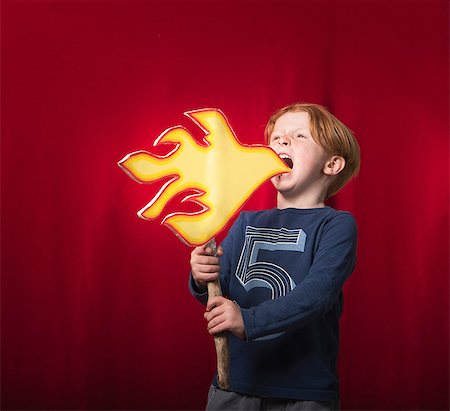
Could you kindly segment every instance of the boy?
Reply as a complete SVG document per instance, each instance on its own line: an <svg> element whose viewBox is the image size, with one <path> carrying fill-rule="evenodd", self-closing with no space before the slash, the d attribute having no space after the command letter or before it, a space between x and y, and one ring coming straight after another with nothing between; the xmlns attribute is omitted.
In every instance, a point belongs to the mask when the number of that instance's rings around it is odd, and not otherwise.
<svg viewBox="0 0 450 411"><path fill-rule="evenodd" d="M347 127L320 105L296 103L281 109L269 118L265 133L268 144L291 168L291 172L273 177L271 182L277 190L277 209L241 213L218 250L218 256L213 256L209 247L196 247L191 254L190 291L202 304L207 302L206 282L220 277L224 297L214 297L207 304L205 316L210 334L230 331L230 391L219 390L216 379L209 391L207 409L239 409L243 410L266 409L339 409L339 383L336 369L339 341L339 320L342 310L342 287L354 269L356 254L357 230L353 215L325 207L325 200L335 194L358 172L360 160L358 144Z"/></svg>

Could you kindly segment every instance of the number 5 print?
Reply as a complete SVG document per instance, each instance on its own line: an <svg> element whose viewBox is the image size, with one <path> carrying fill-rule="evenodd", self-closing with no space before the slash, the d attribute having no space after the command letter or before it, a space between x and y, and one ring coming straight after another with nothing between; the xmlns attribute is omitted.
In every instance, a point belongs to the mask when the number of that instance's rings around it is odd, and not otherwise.
<svg viewBox="0 0 450 411"><path fill-rule="evenodd" d="M236 272L236 276L246 291L257 287L261 287L270 289L272 299L285 295L295 288L296 284L286 270L274 263L262 261L258 261L259 250L275 251L280 250L286 251L303 252L305 247L306 239L306 233L300 229L291 230L283 228L279 229L265 228L259 228L248 226L246 230L246 236L245 243L238 264Z"/></svg>

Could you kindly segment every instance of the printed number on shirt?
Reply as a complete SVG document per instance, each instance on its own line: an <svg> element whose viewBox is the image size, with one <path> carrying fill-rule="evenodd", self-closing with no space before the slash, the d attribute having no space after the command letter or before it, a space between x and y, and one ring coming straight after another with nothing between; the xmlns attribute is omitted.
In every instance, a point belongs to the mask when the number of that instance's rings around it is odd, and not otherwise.
<svg viewBox="0 0 450 411"><path fill-rule="evenodd" d="M236 272L236 276L246 291L259 287L270 289L272 299L285 295L295 288L296 284L286 270L272 262L260 261L260 251L264 250L271 251L286 251L303 252L305 248L306 238L306 233L300 229L291 230L283 228L279 229L263 228L258 228L247 225L245 243L238 264ZM266 340L276 338L285 333L282 332L255 339L257 340Z"/></svg>
<svg viewBox="0 0 450 411"><path fill-rule="evenodd" d="M259 261L259 254L261 250L274 251L280 250L287 251L303 252L305 247L306 237L306 233L300 229L290 230L283 228L279 229L263 228L258 228L247 225L246 232L245 243L237 266L236 275L240 282L247 292L256 287L261 287L270 289L272 294L272 299L285 295L297 286L287 271L281 267L271 262Z"/></svg>

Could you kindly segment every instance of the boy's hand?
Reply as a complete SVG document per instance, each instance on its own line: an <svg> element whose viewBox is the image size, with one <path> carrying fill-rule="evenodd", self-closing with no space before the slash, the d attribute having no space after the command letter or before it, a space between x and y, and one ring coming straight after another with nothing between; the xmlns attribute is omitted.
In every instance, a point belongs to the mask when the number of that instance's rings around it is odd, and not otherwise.
<svg viewBox="0 0 450 411"><path fill-rule="evenodd" d="M219 277L220 269L219 256L223 256L223 250L220 245L217 249L217 256L214 256L211 248L206 245L194 248L191 254L191 258L190 262L192 275L194 280L198 287L206 288L206 282L213 281Z"/></svg>
<svg viewBox="0 0 450 411"><path fill-rule="evenodd" d="M239 338L244 339L245 337L245 329L243 319L240 308L232 301L226 298L219 296L217 296L209 299L204 317L209 322L207 327L210 334L216 334L225 331L229 331Z"/></svg>

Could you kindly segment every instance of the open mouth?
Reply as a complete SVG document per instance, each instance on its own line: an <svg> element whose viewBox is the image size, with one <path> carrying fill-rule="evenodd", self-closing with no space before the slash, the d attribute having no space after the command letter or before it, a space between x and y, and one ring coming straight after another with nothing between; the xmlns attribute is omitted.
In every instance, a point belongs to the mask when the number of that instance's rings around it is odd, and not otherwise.
<svg viewBox="0 0 450 411"><path fill-rule="evenodd" d="M292 169L293 167L293 162L291 158L288 155L284 154L280 154L280 157L287 166Z"/></svg>

